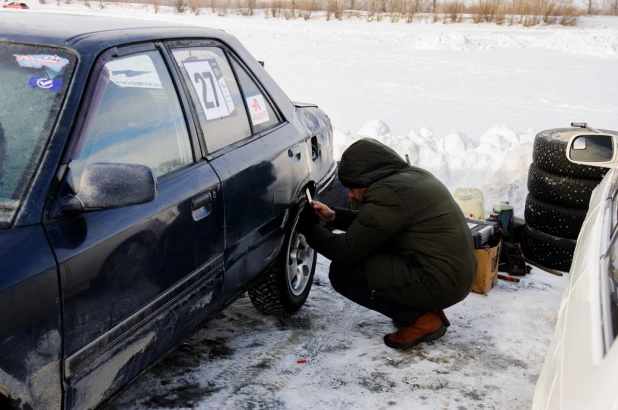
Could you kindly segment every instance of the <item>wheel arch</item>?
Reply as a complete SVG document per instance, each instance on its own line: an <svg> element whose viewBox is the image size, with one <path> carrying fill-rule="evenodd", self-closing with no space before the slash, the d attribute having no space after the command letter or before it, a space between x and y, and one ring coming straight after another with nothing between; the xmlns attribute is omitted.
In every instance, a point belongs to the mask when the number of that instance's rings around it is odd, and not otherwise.
<svg viewBox="0 0 618 410"><path fill-rule="evenodd" d="M311 179L307 178L300 183L295 190L292 201L291 206L295 206L299 204L302 198L306 196L305 191L308 188L312 197L316 194L317 188L317 183Z"/></svg>
<svg viewBox="0 0 618 410"><path fill-rule="evenodd" d="M284 238L281 244L277 249L276 256L268 266L258 276L249 288L249 295L254 306L264 314L287 314L294 313L303 306L310 292L316 265L317 253L311 254L312 261L307 274L307 281L303 281L304 285L301 292L297 294L291 290L286 266L290 257L290 248L295 232L295 226L302 210L307 200L302 189L297 197L294 204L287 212ZM309 188L309 185L304 185L304 188Z"/></svg>

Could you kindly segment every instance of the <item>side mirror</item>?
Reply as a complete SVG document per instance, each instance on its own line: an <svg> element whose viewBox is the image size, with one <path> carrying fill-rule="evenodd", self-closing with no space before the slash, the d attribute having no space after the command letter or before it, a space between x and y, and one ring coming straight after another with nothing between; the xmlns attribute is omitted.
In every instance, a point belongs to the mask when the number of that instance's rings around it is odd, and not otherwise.
<svg viewBox="0 0 618 410"><path fill-rule="evenodd" d="M567 158L571 162L579 164L611 168L618 167L618 162L616 158L616 141L614 135L606 134L579 134L572 137L569 141L566 152Z"/></svg>
<svg viewBox="0 0 618 410"><path fill-rule="evenodd" d="M157 190L156 178L152 169L144 165L115 163L94 163L87 166L82 173L79 192L75 195L62 198L60 204L60 211L72 213L96 210L118 208L131 205L141 204L153 201L156 196Z"/></svg>

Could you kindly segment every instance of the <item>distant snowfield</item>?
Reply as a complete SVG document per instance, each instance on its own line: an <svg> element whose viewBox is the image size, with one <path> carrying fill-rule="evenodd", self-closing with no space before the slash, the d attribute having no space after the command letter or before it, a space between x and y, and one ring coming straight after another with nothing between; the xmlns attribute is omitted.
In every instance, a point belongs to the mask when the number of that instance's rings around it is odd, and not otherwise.
<svg viewBox="0 0 618 410"><path fill-rule="evenodd" d="M108 14L177 22L223 29L237 37L265 67L293 100L317 103L331 118L335 129L336 156L361 135L376 138L395 148L402 156L408 154L412 163L430 170L452 189L465 186L482 188L487 210L499 200L510 200L521 217L534 135L543 129L568 126L571 121L586 121L597 128L618 129L618 18L586 18L575 28L554 27L524 28L491 25L326 21L318 13L313 21L270 19L259 16L174 15L169 7L156 14L147 6L120 7L110 4L101 11L93 1L91 11L80 4L55 6L29 2L32 8L89 15ZM122 409L164 408L375 409L525 409L531 406L533 390L553 329L560 298L568 277L558 277L536 270L519 284L502 282L486 296L473 294L447 312L453 324L442 340L403 354L384 347L381 336L394 330L389 320L342 299L328 284L326 259L320 258L313 289L306 307L290 318L280 319L259 315L245 298L232 305L109 406Z"/></svg>
<svg viewBox="0 0 618 410"><path fill-rule="evenodd" d="M618 129L618 18L608 17L583 18L577 27L568 28L557 26L527 28L467 24L366 22L361 20L325 21L323 14L317 13L311 21L264 18L261 12L252 18L233 15L218 17L205 8L202 15L177 15L166 6L156 15L151 6L108 4L102 11L93 0L89 9L78 3L67 5L28 3L33 9L94 15L106 14L177 22L223 29L237 37L257 59L266 61L266 68L293 101L317 103L330 117L336 130L337 154L363 133L393 145L402 156L408 155L414 164L430 170L452 190L458 187L478 187L484 192L486 211L490 211L493 204L506 199L515 205L516 215L523 217L527 175L534 135L543 129L569 126L572 121L585 121L597 128Z"/></svg>

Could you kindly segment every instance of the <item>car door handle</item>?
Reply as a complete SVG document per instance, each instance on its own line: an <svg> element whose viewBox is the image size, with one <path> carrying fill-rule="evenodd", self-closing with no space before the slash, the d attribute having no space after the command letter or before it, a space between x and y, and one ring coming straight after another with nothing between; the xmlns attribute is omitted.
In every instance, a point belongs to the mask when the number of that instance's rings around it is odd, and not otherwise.
<svg viewBox="0 0 618 410"><path fill-rule="evenodd" d="M212 196L210 192L203 194L196 197L191 200L191 210L194 211L212 203Z"/></svg>
<svg viewBox="0 0 618 410"><path fill-rule="evenodd" d="M318 140L317 135L316 135L311 138L311 148L312 160L315 161L317 160L321 153L321 145Z"/></svg>
<svg viewBox="0 0 618 410"><path fill-rule="evenodd" d="M299 156L297 157L300 158L301 154L301 148L299 145L295 145L295 146L289 149L288 152L289 157Z"/></svg>

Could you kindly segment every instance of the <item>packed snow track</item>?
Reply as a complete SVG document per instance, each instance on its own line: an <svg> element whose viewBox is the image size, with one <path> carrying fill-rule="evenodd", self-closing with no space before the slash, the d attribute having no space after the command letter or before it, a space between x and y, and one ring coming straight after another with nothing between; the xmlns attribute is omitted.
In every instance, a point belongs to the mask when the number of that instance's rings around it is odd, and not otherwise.
<svg viewBox="0 0 618 410"><path fill-rule="evenodd" d="M108 405L105 410L162 408L171 409L411 409L527 409L531 405L534 388L553 330L560 298L569 276L558 277L536 269L519 283L501 282L486 295L471 294L461 303L445 311L453 324L444 337L432 344L425 344L406 352L391 350L382 343L382 336L395 330L390 319L352 303L335 292L328 281L328 260L319 257L312 290L306 305L296 314L285 317L262 316L251 304L248 297L243 297L201 328Z"/></svg>

